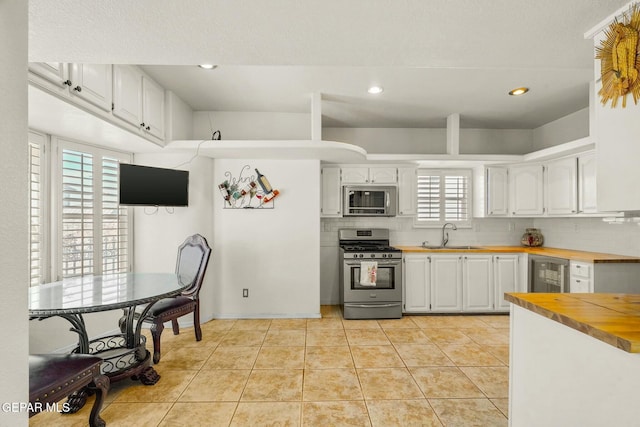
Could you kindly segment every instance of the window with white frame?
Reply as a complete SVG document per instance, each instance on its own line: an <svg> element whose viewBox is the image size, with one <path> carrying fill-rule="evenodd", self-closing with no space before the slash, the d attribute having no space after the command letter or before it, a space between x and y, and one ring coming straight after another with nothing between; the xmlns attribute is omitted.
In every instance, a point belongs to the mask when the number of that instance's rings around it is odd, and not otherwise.
<svg viewBox="0 0 640 427"><path fill-rule="evenodd" d="M463 225L470 222L472 209L471 202L471 170L437 169L418 169L417 178L417 206L416 225L422 225L427 226L432 225L437 226L450 222Z"/></svg>
<svg viewBox="0 0 640 427"><path fill-rule="evenodd" d="M130 231L130 208L118 206L118 163L130 161L130 155L55 138L51 138L51 154L44 162L42 156L47 144L36 145L30 139L31 208L30 213L31 232L30 237L31 246L30 257L32 278L31 285L71 277L93 274L109 274L129 271L131 250ZM49 211L47 204L51 206L52 216L44 213ZM50 270L44 266L54 266Z"/></svg>

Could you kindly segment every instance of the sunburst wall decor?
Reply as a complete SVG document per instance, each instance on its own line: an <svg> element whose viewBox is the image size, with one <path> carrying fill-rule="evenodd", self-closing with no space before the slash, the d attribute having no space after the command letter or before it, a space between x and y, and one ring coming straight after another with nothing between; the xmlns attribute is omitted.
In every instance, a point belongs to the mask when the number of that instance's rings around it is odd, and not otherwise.
<svg viewBox="0 0 640 427"><path fill-rule="evenodd" d="M622 98L622 107L626 108L626 94L631 93L636 105L640 96L640 46L638 42L640 30L640 7L635 3L622 17L620 23L616 18L605 32L605 39L601 42L601 46L596 48L596 58L601 60L602 87L598 93L601 97L601 102L605 105L610 99L612 108L616 107L618 98Z"/></svg>

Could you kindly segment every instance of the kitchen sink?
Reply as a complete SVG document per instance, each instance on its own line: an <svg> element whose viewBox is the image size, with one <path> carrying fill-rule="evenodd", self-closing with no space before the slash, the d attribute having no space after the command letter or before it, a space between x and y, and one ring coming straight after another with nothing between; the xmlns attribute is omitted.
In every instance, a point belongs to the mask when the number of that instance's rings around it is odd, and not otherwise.
<svg viewBox="0 0 640 427"><path fill-rule="evenodd" d="M433 246L423 245L422 248L434 250L457 250L455 249L462 250L477 249L481 249L481 247L477 246L464 245L460 246L450 245L452 246Z"/></svg>

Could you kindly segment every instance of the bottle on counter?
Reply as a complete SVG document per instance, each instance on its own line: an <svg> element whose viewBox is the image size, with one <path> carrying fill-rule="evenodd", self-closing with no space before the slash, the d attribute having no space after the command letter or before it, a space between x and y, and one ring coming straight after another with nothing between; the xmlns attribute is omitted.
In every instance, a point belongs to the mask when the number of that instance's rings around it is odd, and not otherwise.
<svg viewBox="0 0 640 427"><path fill-rule="evenodd" d="M270 194L273 190L273 189L267 178L259 172L257 168L255 170L258 176L257 181L263 190L266 195Z"/></svg>
<svg viewBox="0 0 640 427"><path fill-rule="evenodd" d="M262 203L265 204L270 202L276 197L279 195L279 190L276 189L271 192L271 193L263 198Z"/></svg>

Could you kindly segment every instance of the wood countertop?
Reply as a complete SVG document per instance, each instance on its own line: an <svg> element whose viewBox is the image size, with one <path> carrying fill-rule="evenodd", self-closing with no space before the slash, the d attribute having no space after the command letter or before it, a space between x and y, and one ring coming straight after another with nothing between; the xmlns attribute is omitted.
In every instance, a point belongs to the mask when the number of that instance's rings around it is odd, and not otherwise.
<svg viewBox="0 0 640 427"><path fill-rule="evenodd" d="M631 353L640 353L640 294L573 294L525 293L505 293L505 299L510 302L618 348Z"/></svg>
<svg viewBox="0 0 640 427"><path fill-rule="evenodd" d="M420 246L395 246L405 253L457 253L461 252L470 253L524 253L562 258L577 261L600 263L640 263L640 258L636 257L621 255L582 251L545 247L502 246L490 246L474 245L473 249L448 248L444 249L434 249L424 248Z"/></svg>

